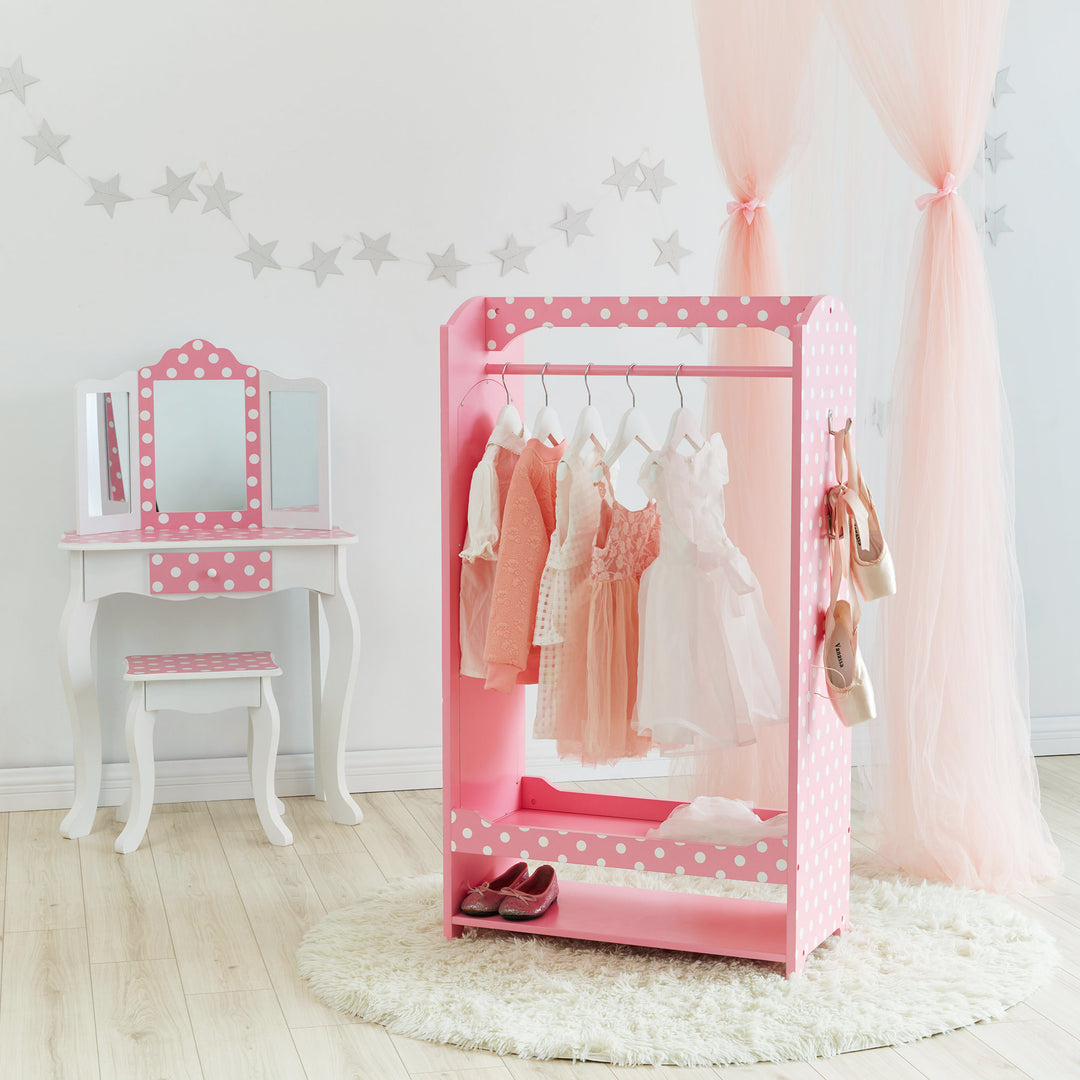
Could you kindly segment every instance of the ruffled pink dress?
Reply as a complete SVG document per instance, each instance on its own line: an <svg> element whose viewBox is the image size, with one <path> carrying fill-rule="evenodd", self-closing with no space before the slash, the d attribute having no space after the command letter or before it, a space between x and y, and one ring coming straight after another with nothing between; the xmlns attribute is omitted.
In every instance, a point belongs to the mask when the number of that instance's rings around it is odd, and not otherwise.
<svg viewBox="0 0 1080 1080"><path fill-rule="evenodd" d="M642 573L659 554L660 512L654 500L639 510L629 510L615 500L609 478L601 493L600 520L593 547L588 578L580 585L570 606L566 628L562 671L558 690L555 731L559 756L578 758L586 764L604 764L647 754L652 741L633 730L638 674L638 590Z"/></svg>

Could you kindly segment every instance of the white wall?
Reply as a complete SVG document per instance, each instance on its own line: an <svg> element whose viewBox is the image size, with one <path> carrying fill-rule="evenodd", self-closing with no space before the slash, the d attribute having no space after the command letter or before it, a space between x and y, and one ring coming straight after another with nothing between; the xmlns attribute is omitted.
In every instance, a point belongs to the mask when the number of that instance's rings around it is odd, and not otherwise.
<svg viewBox="0 0 1080 1080"><path fill-rule="evenodd" d="M331 385L336 522L362 536L348 560L363 633L363 658L348 740L349 749L430 747L439 741L438 326L468 295L488 293L709 293L723 201L708 137L689 5L630 0L536 5L483 0L394 4L189 2L172 7L129 0L21 0L0 10L0 66L22 59L39 82L26 90L30 118L12 94L0 95L0 214L0 457L5 463L6 525L0 541L0 767L63 765L71 760L70 733L57 669L56 626L67 588L65 557L54 546L74 518L72 388L81 377L107 377L156 359L167 349L199 335L283 376L319 376ZM1047 45L1050 4L1010 22L1016 96L1006 100L1014 161L1001 167L1014 229L992 255L1021 472L1021 547L1032 629L1036 711L1080 714L1080 676L1060 661L1077 580L1058 585L1063 560L1045 549L1076 525L1075 478L1065 503L1042 460L1066 461L1076 382L1059 309L1033 328L1025 320L1044 293L1077 285L1051 212L1076 214L1065 186L1068 123L1076 125L1063 34ZM306 652L301 598L283 595L230 605L228 623L207 600L171 606L125 596L102 604L98 637L108 761L121 760L119 665L126 651L272 647L288 673L281 685L284 754L308 751ZM190 201L171 214L158 196L120 205L111 221L78 178L120 176L123 191L143 196L165 181L165 167L238 190L232 223ZM158 758L226 757L244 752L243 728L194 719L159 730ZM240 254L250 232L289 267L340 244L343 273L317 288L308 272L266 270L254 282ZM671 186L659 205L645 192L621 200L603 181L614 157L666 161ZM657 354L648 338L601 334L576 340L549 338L541 348L597 361ZM62 147L70 170L48 159L35 167L27 136L42 118L71 140ZM376 238L387 231L402 262L386 264L378 276L353 258L361 230ZM501 279L492 255L511 232L535 250L528 274ZM470 264L455 288L427 280L429 259L452 243ZM569 248L551 227L567 203L592 209L592 232ZM654 240L676 230L689 250L679 277L655 262ZM661 339L664 358L694 362L701 347L670 334ZM672 387L645 390L657 428L675 401ZM568 423L581 400L581 388L554 388ZM599 402L614 421L625 400L608 384ZM1045 529L1051 505L1063 529Z"/></svg>

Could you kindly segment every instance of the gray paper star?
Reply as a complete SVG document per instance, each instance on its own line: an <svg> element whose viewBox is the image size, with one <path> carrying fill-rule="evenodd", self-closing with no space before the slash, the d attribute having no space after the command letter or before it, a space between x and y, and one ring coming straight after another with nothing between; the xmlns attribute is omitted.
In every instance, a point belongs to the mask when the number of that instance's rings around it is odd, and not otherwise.
<svg viewBox="0 0 1080 1080"><path fill-rule="evenodd" d="M988 133L984 133L984 155L992 171L996 173L997 168L1001 161L1010 160L1014 157L1004 144L1009 132L1004 132L994 137Z"/></svg>
<svg viewBox="0 0 1080 1080"><path fill-rule="evenodd" d="M669 265L676 274L680 273L679 264L682 258L692 253L690 250L681 247L678 240L678 230L674 230L666 241L655 237L653 241L660 251L654 264L654 266Z"/></svg>
<svg viewBox="0 0 1080 1080"><path fill-rule="evenodd" d="M985 228L992 245L996 246L998 236L1002 233L1015 231L1004 221L1005 205L994 209L987 208L985 214Z"/></svg>
<svg viewBox="0 0 1080 1080"><path fill-rule="evenodd" d="M190 185L194 177L194 172L179 177L171 168L166 167L167 179L165 184L157 188L153 189L153 193L168 198L170 213L174 211L181 201L197 201L197 197L190 191Z"/></svg>
<svg viewBox="0 0 1080 1080"><path fill-rule="evenodd" d="M64 159L59 148L69 140L70 136L57 134L52 132L47 122L42 121L37 135L31 136L26 136L22 138L35 148L35 165L47 158L53 158L63 164Z"/></svg>
<svg viewBox="0 0 1080 1080"><path fill-rule="evenodd" d="M996 73L994 88L992 94L992 106L997 107L1001 96L1008 93L1015 93L1015 90L1009 85L1008 81L1009 67L1005 67Z"/></svg>
<svg viewBox="0 0 1080 1080"><path fill-rule="evenodd" d="M677 338L688 336L694 337L699 344L704 344L703 337L704 328L699 326L693 327L680 327Z"/></svg>
<svg viewBox="0 0 1080 1080"><path fill-rule="evenodd" d="M225 186L223 178L223 173L219 173L218 178L213 185L198 185L206 198L206 202L202 211L204 214L213 210L218 210L231 220L231 212L229 204L236 198L240 197L242 193L228 190Z"/></svg>
<svg viewBox="0 0 1080 1080"><path fill-rule="evenodd" d="M321 286L326 277L330 274L343 275L343 271L337 267L335 261L341 246L326 252L322 251L319 246L313 243L313 255L312 259L301 265L299 269L308 270L314 273L317 287Z"/></svg>
<svg viewBox="0 0 1080 1080"><path fill-rule="evenodd" d="M639 184L638 168L640 163L636 161L624 166L613 156L613 174L604 180L603 184L615 186L619 190L620 199L625 199L627 192L632 190Z"/></svg>
<svg viewBox="0 0 1080 1080"><path fill-rule="evenodd" d="M89 181L94 190L94 194L86 201L85 206L101 205L112 219L114 213L115 205L119 202L132 201L130 196L119 191L119 174L107 181L99 181L92 178Z"/></svg>
<svg viewBox="0 0 1080 1080"><path fill-rule="evenodd" d="M453 287L457 287L457 273L469 268L469 264L458 259L455 252L455 246L452 242L442 255L428 252L428 256L433 264L433 268L426 279L430 281L443 278Z"/></svg>
<svg viewBox="0 0 1080 1080"><path fill-rule="evenodd" d="M252 270L253 278L257 278L261 270L268 268L275 269L282 269L273 256L273 252L277 245L278 241L272 241L261 245L252 235L248 233L249 250L234 257L238 259L249 262Z"/></svg>
<svg viewBox="0 0 1080 1080"><path fill-rule="evenodd" d="M39 81L36 77L26 74L23 69L21 55L11 67L0 67L0 95L11 92L23 103L25 103L25 87Z"/></svg>
<svg viewBox="0 0 1080 1080"><path fill-rule="evenodd" d="M534 250L534 246L522 246L518 244L514 235L509 234L505 248L491 251L501 262L500 276L504 276L514 269L529 273L525 261L528 255Z"/></svg>
<svg viewBox="0 0 1080 1080"><path fill-rule="evenodd" d="M672 186L676 183L664 175L665 164L663 158L654 166L648 166L642 163L640 165L643 180L637 185L637 190L647 190L651 192L657 202L661 202L663 189L668 186Z"/></svg>
<svg viewBox="0 0 1080 1080"><path fill-rule="evenodd" d="M366 234L361 232L362 239L364 246L363 250L357 254L353 258L357 260L364 260L369 261L374 273L378 274L381 264L386 261L398 261L399 257L388 250L390 234L386 234L377 240L374 240Z"/></svg>
<svg viewBox="0 0 1080 1080"><path fill-rule="evenodd" d="M591 208L581 211L575 211L571 205L566 203L564 217L561 221L554 223L551 227L565 232L567 246L571 246L578 236L593 236L587 225L587 219L591 212Z"/></svg>

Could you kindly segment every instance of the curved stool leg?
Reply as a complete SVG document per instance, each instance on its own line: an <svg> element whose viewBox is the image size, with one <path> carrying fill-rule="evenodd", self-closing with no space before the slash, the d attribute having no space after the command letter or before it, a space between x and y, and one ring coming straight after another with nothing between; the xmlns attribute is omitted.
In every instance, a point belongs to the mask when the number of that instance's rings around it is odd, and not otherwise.
<svg viewBox="0 0 1080 1080"><path fill-rule="evenodd" d="M249 720L248 729L247 754L248 771L249 777L254 777L255 774L252 767L253 729L254 725ZM285 805L281 799L275 796L273 802L279 815L284 815L286 809ZM251 711L249 708L249 716Z"/></svg>
<svg viewBox="0 0 1080 1080"><path fill-rule="evenodd" d="M292 834L282 820L278 800L274 792L274 770L280 731L280 718L269 677L262 677L261 682L261 706L249 709L249 735L251 778L257 812L266 834L272 844L283 846L292 844Z"/></svg>
<svg viewBox="0 0 1080 1080"><path fill-rule="evenodd" d="M145 710L144 683L134 682L130 690L126 720L126 739L131 772L131 791L125 806L128 810L126 825L115 841L115 851L125 854L133 852L137 849L145 833L153 803L155 780L155 767L153 751L153 734L155 715Z"/></svg>

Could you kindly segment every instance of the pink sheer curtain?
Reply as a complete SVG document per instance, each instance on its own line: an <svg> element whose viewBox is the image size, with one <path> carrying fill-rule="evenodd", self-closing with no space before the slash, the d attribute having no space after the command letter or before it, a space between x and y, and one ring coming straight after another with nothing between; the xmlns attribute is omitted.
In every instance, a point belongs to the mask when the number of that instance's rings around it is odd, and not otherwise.
<svg viewBox="0 0 1080 1080"><path fill-rule="evenodd" d="M895 148L928 185L911 265L894 381L889 486L880 501L887 506L900 592L886 601L883 709L888 761L874 790L883 836L882 853L910 872L963 885L998 890L1015 889L1059 872L1060 860L1040 811L1038 782L1030 747L1023 603L1015 551L1011 430L1003 391L995 326L980 244L972 217L954 187L967 176L980 149L1008 0L831 0L831 12L855 73Z"/></svg>
<svg viewBox="0 0 1080 1080"><path fill-rule="evenodd" d="M820 9L819 0L698 0L695 4L703 85L716 157L732 198L721 237L716 295L776 294L785 292L780 253L767 202L798 141L797 107ZM762 586L765 603L786 657L789 610L790 386L782 379L714 381L708 388L705 423L709 432L720 431L729 449L731 480L726 489L729 533L751 562ZM713 753L705 759L699 787L709 793L754 799L759 805L785 807L787 782L786 727L780 725L762 730L757 745ZM735 329L712 333L711 364L790 364L790 345L768 331Z"/></svg>

